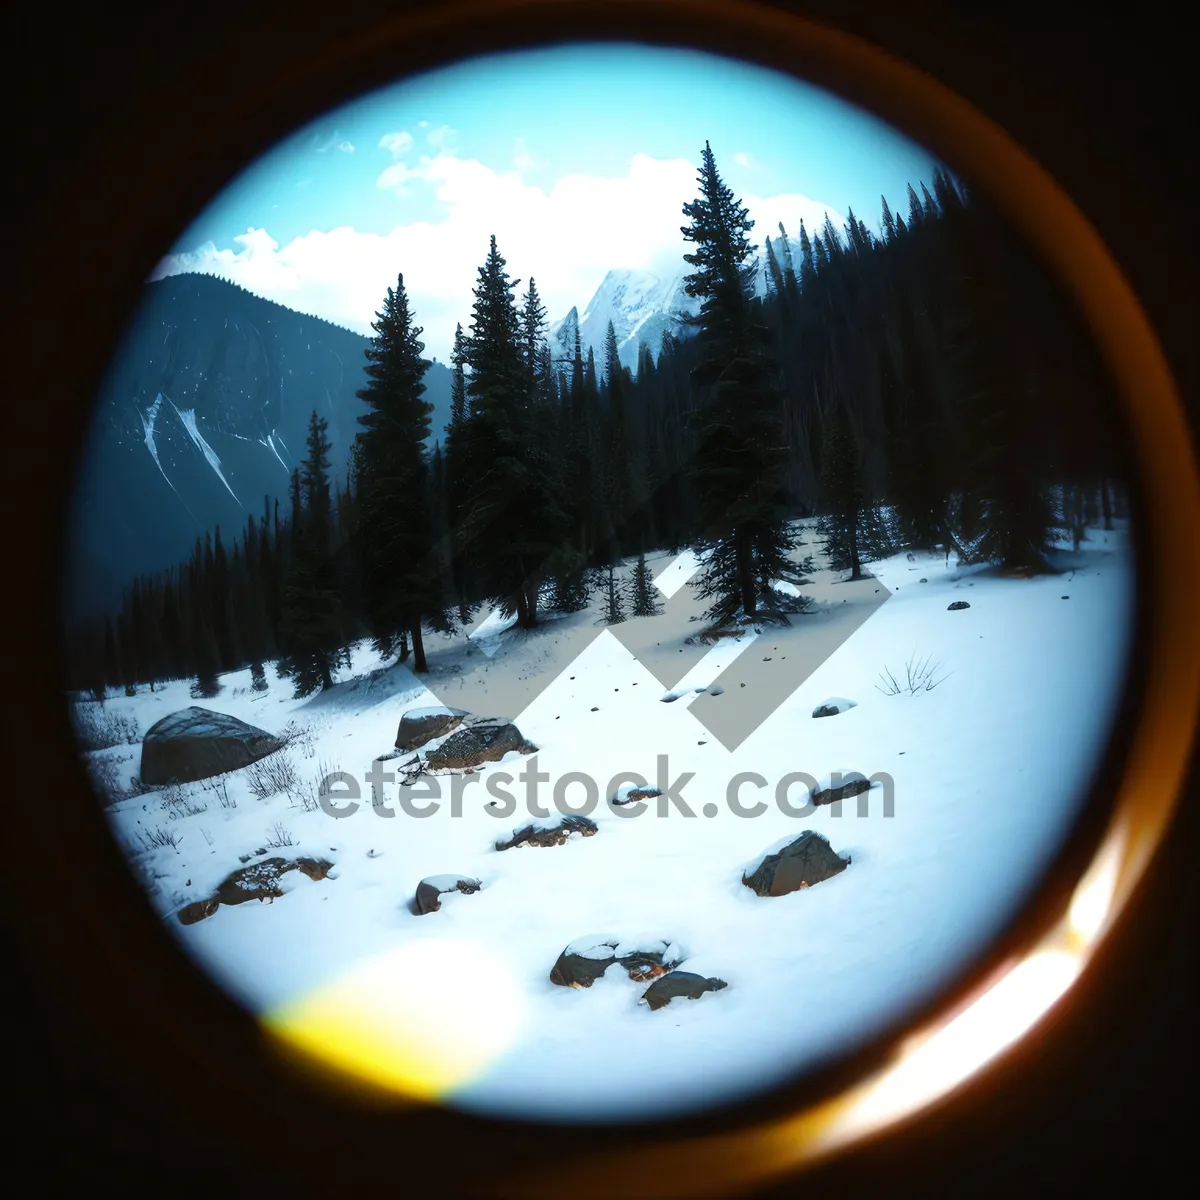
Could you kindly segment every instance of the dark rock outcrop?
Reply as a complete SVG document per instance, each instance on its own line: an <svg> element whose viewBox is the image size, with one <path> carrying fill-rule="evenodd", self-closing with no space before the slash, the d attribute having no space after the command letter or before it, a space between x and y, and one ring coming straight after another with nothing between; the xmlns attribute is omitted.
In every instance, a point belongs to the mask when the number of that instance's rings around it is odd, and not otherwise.
<svg viewBox="0 0 1200 1200"><path fill-rule="evenodd" d="M150 787L174 782L191 782L242 768L280 749L284 742L265 731L226 714L194 706L167 715L152 726L143 739L140 770L141 781Z"/></svg>
<svg viewBox="0 0 1200 1200"><path fill-rule="evenodd" d="M728 986L726 982L718 978L712 977L707 978L690 972L673 971L655 980L643 995L643 999L652 1011L670 1004L673 999L680 998L696 999L706 992L721 990Z"/></svg>
<svg viewBox="0 0 1200 1200"><path fill-rule="evenodd" d="M333 864L323 859L302 858L291 860L276 856L257 862L234 871L218 886L215 896L220 903L234 905L256 899L263 900L278 898L284 894L279 882L283 876L293 870L298 870L312 880L319 881L326 877Z"/></svg>
<svg viewBox="0 0 1200 1200"><path fill-rule="evenodd" d="M559 956L550 972L549 979L557 985L583 989L589 987L615 963L623 968L631 980L642 982L659 977L672 970L681 959L671 943L665 940L655 944L633 943L623 945L619 938L606 938L588 946L579 942L570 944Z"/></svg>
<svg viewBox="0 0 1200 1200"><path fill-rule="evenodd" d="M837 777L830 777L826 786L818 788L811 796L811 800L814 805L828 805L870 790L871 785L868 779L859 772L846 772Z"/></svg>
<svg viewBox="0 0 1200 1200"><path fill-rule="evenodd" d="M212 916L221 904L236 905L255 899L262 901L273 900L284 894L280 882L281 878L290 871L297 870L314 881L325 880L333 864L327 860L304 857L289 860L278 855L235 870L220 884L212 896L189 904L178 910L177 917L182 924L189 925Z"/></svg>
<svg viewBox="0 0 1200 1200"><path fill-rule="evenodd" d="M969 602L960 600L954 602L949 605L947 611L956 611L968 609L970 606Z"/></svg>
<svg viewBox="0 0 1200 1200"><path fill-rule="evenodd" d="M469 877L456 875L438 875L421 880L417 887L411 910L418 915L425 915L439 911L441 907L441 897L446 894L456 892L468 895L477 892L482 886L480 880Z"/></svg>
<svg viewBox="0 0 1200 1200"><path fill-rule="evenodd" d="M620 791L610 798L610 803L619 807L647 801L663 795L657 787L650 785L634 787L627 791Z"/></svg>
<svg viewBox="0 0 1200 1200"><path fill-rule="evenodd" d="M481 719L467 724L449 737L438 747L427 754L425 760L428 767L435 770L442 769L469 770L487 762L498 761L511 751L526 754L534 752L538 749L526 740L516 725L508 721Z"/></svg>
<svg viewBox="0 0 1200 1200"><path fill-rule="evenodd" d="M569 814L552 823L531 823L514 830L510 839L498 839L495 844L496 850L501 851L520 846L548 847L562 845L574 832L586 837L594 836L598 828L595 822L584 816Z"/></svg>
<svg viewBox="0 0 1200 1200"><path fill-rule="evenodd" d="M826 839L814 831L809 830L778 852L765 857L753 873L743 876L742 882L761 896L779 896L810 887L845 870L850 860L837 855Z"/></svg>
<svg viewBox="0 0 1200 1200"><path fill-rule="evenodd" d="M207 918L215 913L219 907L220 902L213 896L190 903L178 911L177 916L181 924L189 925Z"/></svg>

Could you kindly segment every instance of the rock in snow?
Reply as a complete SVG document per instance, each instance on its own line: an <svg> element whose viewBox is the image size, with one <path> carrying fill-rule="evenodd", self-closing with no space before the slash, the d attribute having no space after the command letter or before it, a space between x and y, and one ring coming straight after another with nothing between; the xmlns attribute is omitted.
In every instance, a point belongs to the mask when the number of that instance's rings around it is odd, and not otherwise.
<svg viewBox="0 0 1200 1200"><path fill-rule="evenodd" d="M418 915L425 915L439 911L441 904L441 896L449 893L456 892L469 895L479 891L482 885L478 879L454 874L444 874L425 878L418 884L411 910Z"/></svg>
<svg viewBox="0 0 1200 1200"><path fill-rule="evenodd" d="M217 888L215 897L221 904L236 905L255 899L262 900L278 898L284 894L280 884L282 876L295 869L315 881L324 880L333 864L325 859L301 858L289 860L276 856L233 871Z"/></svg>
<svg viewBox="0 0 1200 1200"><path fill-rule="evenodd" d="M826 717L836 715L856 706L856 702L840 697L831 697L823 702L814 709L812 714L813 718Z"/></svg>
<svg viewBox="0 0 1200 1200"><path fill-rule="evenodd" d="M550 981L557 985L587 989L615 963L620 965L632 980L640 982L658 977L672 970L683 957L679 947L665 939L637 939L623 941L617 937L604 936L578 939L567 946L559 956L549 974Z"/></svg>
<svg viewBox="0 0 1200 1200"><path fill-rule="evenodd" d="M432 769L472 769L486 762L500 761L510 750L524 754L536 752L537 748L527 741L515 724L504 720L479 719L458 730L439 746L426 755L427 766Z"/></svg>
<svg viewBox="0 0 1200 1200"><path fill-rule="evenodd" d="M818 783L817 790L812 793L811 800L814 805L825 805L849 798L869 790L871 786L870 781L858 771L841 771L822 778Z"/></svg>
<svg viewBox="0 0 1200 1200"><path fill-rule="evenodd" d="M643 995L642 999L652 1011L665 1006L675 999L681 997L696 999L706 992L721 990L728 986L725 981L714 977L707 978L690 972L673 971L655 980Z"/></svg>
<svg viewBox="0 0 1200 1200"><path fill-rule="evenodd" d="M574 832L586 837L594 836L598 828L595 822L581 815L570 814L559 817L543 818L513 830L511 837L506 840L498 839L494 847L500 851L524 845L542 847L562 845Z"/></svg>
<svg viewBox="0 0 1200 1200"><path fill-rule="evenodd" d="M324 880L334 864L326 860L304 857L290 860L279 857L274 857L234 870L218 887L214 895L191 903L178 910L177 917L182 924L189 925L212 916L222 904L237 905L252 900L273 900L285 894L279 882L284 875L296 869L314 881Z"/></svg>
<svg viewBox="0 0 1200 1200"><path fill-rule="evenodd" d="M145 735L142 745L140 774L144 785L155 786L176 782L191 782L239 769L280 749L283 742L265 731L226 714L193 706L168 715L153 725Z"/></svg>
<svg viewBox="0 0 1200 1200"><path fill-rule="evenodd" d="M967 609L971 606L968 602L959 600L954 602L949 605L947 611L957 611Z"/></svg>
<svg viewBox="0 0 1200 1200"><path fill-rule="evenodd" d="M443 707L427 707L407 710L401 717L395 743L396 748L406 751L415 750L428 742L457 728L469 714L462 710Z"/></svg>
<svg viewBox="0 0 1200 1200"><path fill-rule="evenodd" d="M779 896L810 887L843 871L849 863L849 857L839 856L824 837L809 829L778 852L766 856L751 875L743 875L742 882L761 896Z"/></svg>

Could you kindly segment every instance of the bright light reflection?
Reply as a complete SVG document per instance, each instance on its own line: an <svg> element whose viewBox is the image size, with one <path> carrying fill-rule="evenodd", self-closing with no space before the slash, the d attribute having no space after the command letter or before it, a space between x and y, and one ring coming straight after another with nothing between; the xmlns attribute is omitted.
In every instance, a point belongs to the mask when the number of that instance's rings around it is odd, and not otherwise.
<svg viewBox="0 0 1200 1200"><path fill-rule="evenodd" d="M1069 988L1082 968L1079 956L1063 950L1040 951L1020 963L973 1004L929 1038L905 1051L897 1064L885 1072L825 1130L821 1140L839 1143L865 1134L916 1111L949 1092L1026 1033Z"/></svg>
<svg viewBox="0 0 1200 1200"><path fill-rule="evenodd" d="M516 1040L524 1007L521 992L503 959L480 944L466 940L429 939L409 943L364 963L315 992L264 1016L263 1024L287 1044L374 1085L420 1100L437 1100L477 1077Z"/></svg>
<svg viewBox="0 0 1200 1200"><path fill-rule="evenodd" d="M1108 840L1075 891L1068 914L1070 928L1073 934L1087 942L1095 940L1104 928L1115 898L1121 858L1124 851L1124 837L1113 836Z"/></svg>

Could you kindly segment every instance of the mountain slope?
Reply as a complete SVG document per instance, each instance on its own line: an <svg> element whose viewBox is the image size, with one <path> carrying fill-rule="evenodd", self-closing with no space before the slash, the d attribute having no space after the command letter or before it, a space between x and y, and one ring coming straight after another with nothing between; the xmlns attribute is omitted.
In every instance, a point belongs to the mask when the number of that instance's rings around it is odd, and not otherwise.
<svg viewBox="0 0 1200 1200"><path fill-rule="evenodd" d="M188 556L198 534L220 525L225 540L241 535L250 514L259 515L277 499L285 507L290 473L304 456L306 428L313 410L328 420L332 468L340 478L365 405L355 396L364 381L366 338L319 319L297 313L210 275L178 275L150 284L97 397L93 423L84 446L77 487L70 557L87 587L68 584L64 601L68 619L111 608L135 574L171 566ZM426 375L427 397L435 406L433 426L440 433L448 416L450 372L435 362Z"/></svg>
<svg viewBox="0 0 1200 1200"><path fill-rule="evenodd" d="M679 272L667 278L646 271L615 269L607 273L581 317L575 307L549 327L552 353L562 368L567 370L574 351L575 330L578 326L584 358L589 347L594 351L598 367L602 371L605 338L609 321L613 323L621 364L635 371L639 346L645 343L657 357L664 332L686 337L690 331L683 319L699 312L699 301L683 290L688 267L681 263ZM753 284L755 295L764 296L768 291L765 240L754 262ZM782 239L771 237L782 266ZM793 257L799 255L799 242L788 238Z"/></svg>

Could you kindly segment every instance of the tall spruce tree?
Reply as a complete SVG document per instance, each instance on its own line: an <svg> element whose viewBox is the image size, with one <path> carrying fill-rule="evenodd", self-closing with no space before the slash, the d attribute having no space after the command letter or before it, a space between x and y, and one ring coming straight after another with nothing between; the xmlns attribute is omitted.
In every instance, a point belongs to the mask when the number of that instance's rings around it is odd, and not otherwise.
<svg viewBox="0 0 1200 1200"><path fill-rule="evenodd" d="M639 617L659 615L662 611L662 606L657 597L654 582L646 562L644 554L640 554L634 566L630 583L631 609L632 615Z"/></svg>
<svg viewBox="0 0 1200 1200"><path fill-rule="evenodd" d="M338 598L336 593L331 548L331 502L329 472L330 443L327 434L328 422L314 411L309 422L306 457L296 474L294 501L296 510L292 557L283 591L283 613L282 624L285 652L277 667L281 674L292 679L297 698L333 686L332 671L340 657L341 645Z"/></svg>
<svg viewBox="0 0 1200 1200"><path fill-rule="evenodd" d="M559 475L552 448L553 428L527 403L529 379L522 353L520 318L512 294L519 281L510 279L493 235L485 264L479 268L468 347L470 412L469 425L470 458L473 470L459 533L460 546L478 580L479 589L527 628L537 624L538 599L548 560L568 537L569 520L559 487Z"/></svg>
<svg viewBox="0 0 1200 1200"><path fill-rule="evenodd" d="M789 547L791 542L781 504L781 474L784 456L780 369L767 353L768 329L758 321L751 288L753 246L747 237L753 226L746 209L720 177L711 148L706 141L699 176L700 196L682 209L689 220L682 235L697 248L683 257L694 270L686 277L685 290L702 301L696 323L699 360L691 379L704 396L693 419L698 441L692 473L699 504L699 544L708 553L698 586L700 596L713 600L709 612L717 620L729 620L739 612L749 619L756 615L761 601L773 608L773 596L763 594L757 556L762 545Z"/></svg>
<svg viewBox="0 0 1200 1200"><path fill-rule="evenodd" d="M359 418L361 426L360 536L367 624L380 647L390 647L403 631L411 638L415 670L422 673L428 669L421 626L426 622L445 628L446 621L440 558L434 546L426 448L433 406L423 398L426 389L423 379L430 362L422 357L421 327L414 325L402 274L388 294L373 324L375 334L366 352L368 383L357 394L371 409Z"/></svg>
<svg viewBox="0 0 1200 1200"><path fill-rule="evenodd" d="M867 557L865 529L867 502L863 486L859 448L842 403L836 403L826 418L821 488L823 514L817 527L823 538L828 561L835 570L848 570L850 580L862 579L862 563Z"/></svg>

